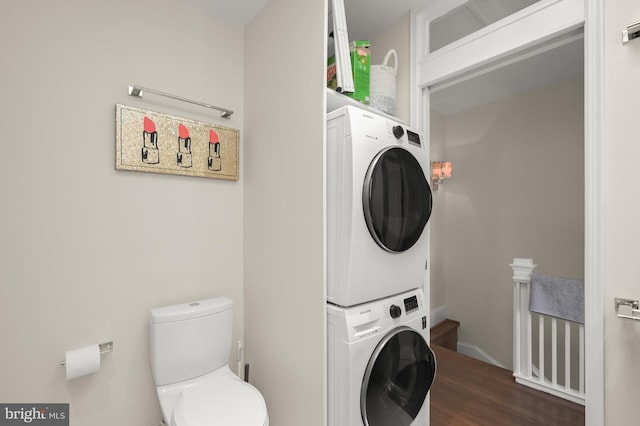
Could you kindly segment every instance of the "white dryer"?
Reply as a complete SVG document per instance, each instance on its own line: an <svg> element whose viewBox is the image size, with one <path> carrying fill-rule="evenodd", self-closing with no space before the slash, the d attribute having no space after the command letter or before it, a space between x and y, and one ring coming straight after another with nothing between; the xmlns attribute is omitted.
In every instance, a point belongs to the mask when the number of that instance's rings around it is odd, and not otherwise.
<svg viewBox="0 0 640 426"><path fill-rule="evenodd" d="M435 357L427 342L428 336L426 312L422 290L418 289L409 292L372 302L345 308L327 303L328 323L328 426L422 426L427 424L429 412L428 392L435 377L436 367Z"/></svg>
<svg viewBox="0 0 640 426"><path fill-rule="evenodd" d="M432 210L432 194L427 178L429 171L428 156L421 134L396 121L351 105L334 111L327 115L327 279L327 301L342 306L351 306L396 294L423 286L427 256L427 236L424 230Z"/></svg>

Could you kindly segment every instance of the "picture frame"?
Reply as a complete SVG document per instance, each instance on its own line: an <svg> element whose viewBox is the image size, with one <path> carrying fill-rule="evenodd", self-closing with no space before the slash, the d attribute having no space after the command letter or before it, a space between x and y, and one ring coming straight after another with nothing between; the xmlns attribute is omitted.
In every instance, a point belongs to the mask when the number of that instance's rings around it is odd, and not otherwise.
<svg viewBox="0 0 640 426"><path fill-rule="evenodd" d="M239 130L232 128L134 107L116 103L116 169L134 171L201 177L217 179L239 180Z"/></svg>

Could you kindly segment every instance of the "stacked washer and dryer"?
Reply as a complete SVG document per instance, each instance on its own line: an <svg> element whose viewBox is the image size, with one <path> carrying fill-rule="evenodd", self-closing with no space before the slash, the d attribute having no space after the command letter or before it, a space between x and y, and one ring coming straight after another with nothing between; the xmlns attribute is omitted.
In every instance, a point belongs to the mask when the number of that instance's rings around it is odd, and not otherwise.
<svg viewBox="0 0 640 426"><path fill-rule="evenodd" d="M435 376L435 357L428 344L427 311L423 290L428 244L425 228L431 213L432 197L425 171L429 171L427 150L419 133L390 118L352 106L346 106L329 113L327 119L327 216L328 420L329 426L425 426L428 422L428 392Z"/></svg>

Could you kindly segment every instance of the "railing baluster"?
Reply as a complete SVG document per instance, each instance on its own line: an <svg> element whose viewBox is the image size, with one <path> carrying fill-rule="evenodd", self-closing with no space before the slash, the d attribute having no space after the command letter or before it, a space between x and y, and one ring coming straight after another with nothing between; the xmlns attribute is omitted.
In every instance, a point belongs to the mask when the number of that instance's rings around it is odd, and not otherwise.
<svg viewBox="0 0 640 426"><path fill-rule="evenodd" d="M533 346L532 318L531 312L527 309L526 313L527 325L527 339L528 345L526 355L526 371L527 377L532 377L532 368L533 362L532 358Z"/></svg>
<svg viewBox="0 0 640 426"><path fill-rule="evenodd" d="M571 374L571 368L570 364L571 354L571 325L569 321L565 321L565 344L564 342L565 348L564 352L565 354L565 388L570 390L571 384L571 380L570 382Z"/></svg>
<svg viewBox="0 0 640 426"><path fill-rule="evenodd" d="M558 355L557 346L557 321L556 317L551 319L552 335L551 359L552 361L552 386L557 387L557 369L558 371L557 360Z"/></svg>
<svg viewBox="0 0 640 426"><path fill-rule="evenodd" d="M538 315L539 339L539 374L538 376L540 383L544 383L545 371L545 365L544 348L545 350L544 337L545 334L544 329L544 324L545 320L543 315Z"/></svg>
<svg viewBox="0 0 640 426"><path fill-rule="evenodd" d="M585 368L584 351L584 347L585 333L584 324L579 324L579 348L580 346L579 355L579 369L580 373L579 380L579 392L584 395L585 389Z"/></svg>
<svg viewBox="0 0 640 426"><path fill-rule="evenodd" d="M513 340L514 344L513 363L513 370L515 374L520 374L522 371L522 334L521 330L522 318L522 304L520 303L522 283L516 283L514 291L514 317Z"/></svg>

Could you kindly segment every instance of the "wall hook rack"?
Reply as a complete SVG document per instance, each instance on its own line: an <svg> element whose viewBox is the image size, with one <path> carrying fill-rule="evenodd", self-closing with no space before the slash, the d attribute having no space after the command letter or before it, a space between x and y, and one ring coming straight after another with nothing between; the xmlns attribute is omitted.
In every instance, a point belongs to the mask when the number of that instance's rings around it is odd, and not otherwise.
<svg viewBox="0 0 640 426"><path fill-rule="evenodd" d="M234 111L224 108L210 104L185 98L180 96L174 95L156 90L144 87L137 85L128 85L128 92L129 96L135 96L143 99L144 92L152 93L157 95L166 97L184 102L193 104L207 108L212 109L219 111L222 118L230 118Z"/></svg>

